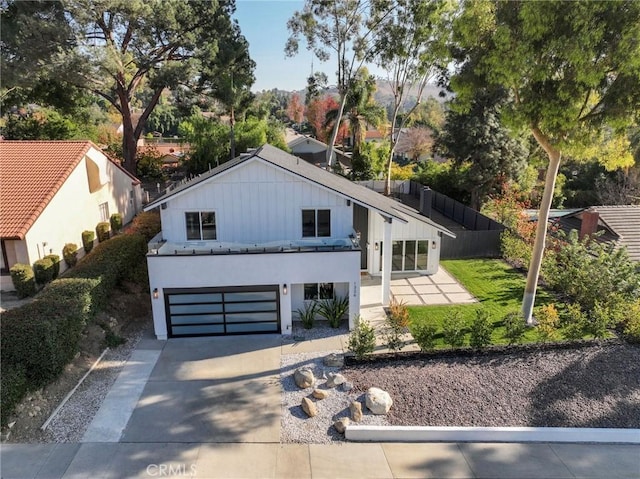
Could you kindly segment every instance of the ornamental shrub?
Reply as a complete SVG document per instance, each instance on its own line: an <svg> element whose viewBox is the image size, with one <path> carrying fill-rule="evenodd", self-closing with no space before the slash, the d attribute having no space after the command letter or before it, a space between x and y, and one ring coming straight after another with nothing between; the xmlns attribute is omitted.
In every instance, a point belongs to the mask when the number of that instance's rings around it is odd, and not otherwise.
<svg viewBox="0 0 640 479"><path fill-rule="evenodd" d="M557 336L557 332L560 322L559 314L554 304L549 304L539 307L535 316L538 323L536 328L539 339L543 342L547 342L552 340Z"/></svg>
<svg viewBox="0 0 640 479"><path fill-rule="evenodd" d="M45 257L34 262L33 269L36 281L38 284L43 285L53 280L54 278L54 265L52 259L49 257Z"/></svg>
<svg viewBox="0 0 640 479"><path fill-rule="evenodd" d="M411 329L412 336L422 351L426 351L434 348L436 339L437 327L433 324L429 322L423 322L418 324L414 324Z"/></svg>
<svg viewBox="0 0 640 479"><path fill-rule="evenodd" d="M566 313L562 319L563 329L563 336L568 340L578 340L584 337L588 325L587 316L581 309L579 305L572 303L567 306Z"/></svg>
<svg viewBox="0 0 640 479"><path fill-rule="evenodd" d="M296 311L302 324L305 329L311 329L314 323L317 310L317 303L314 301L305 303L304 308L298 309Z"/></svg>
<svg viewBox="0 0 640 479"><path fill-rule="evenodd" d="M397 301L394 296L391 300L389 306L389 318L390 322L397 326L401 328L405 328L409 326L409 311L407 305L401 301Z"/></svg>
<svg viewBox="0 0 640 479"><path fill-rule="evenodd" d="M638 300L628 306L626 318L624 323L624 327L623 332L626 339L630 342L636 343L640 343L640 300Z"/></svg>
<svg viewBox="0 0 640 479"><path fill-rule="evenodd" d="M51 255L47 255L43 258L48 258L51 260L53 268L53 278L51 279L55 279L58 277L60 270L60 256L55 254L49 254Z"/></svg>
<svg viewBox="0 0 640 479"><path fill-rule="evenodd" d="M96 226L96 233L98 240L99 244L109 239L110 237L110 223L108 222L99 222Z"/></svg>
<svg viewBox="0 0 640 479"><path fill-rule="evenodd" d="M335 328L339 327L343 317L349 308L349 298L336 296L332 299L319 300L318 305L318 314L328 320L330 327Z"/></svg>
<svg viewBox="0 0 640 479"><path fill-rule="evenodd" d="M372 353L375 349L376 340L375 339L375 329L359 316L356 319L356 328L350 333L348 343L348 349L354 353L356 359L363 359L368 354Z"/></svg>
<svg viewBox="0 0 640 479"><path fill-rule="evenodd" d="M448 320L446 320L443 326L443 336L444 342L454 348L463 346L465 342L465 321L459 311L455 311Z"/></svg>
<svg viewBox="0 0 640 479"><path fill-rule="evenodd" d="M13 285L19 298L23 298L31 296L36 293L36 285L35 276L31 265L18 263L9 269Z"/></svg>
<svg viewBox="0 0 640 479"><path fill-rule="evenodd" d="M121 214L119 213L115 213L110 216L110 221L109 219L111 229L114 233L115 234L119 233L122 229L123 223L123 219Z"/></svg>
<svg viewBox="0 0 640 479"><path fill-rule="evenodd" d="M476 312L476 316L472 322L470 330L470 346L477 349L483 348L491 343L491 336L493 329L489 314L485 309L478 309Z"/></svg>
<svg viewBox="0 0 640 479"><path fill-rule="evenodd" d="M93 249L95 237L95 233L92 231L86 230L82 232L82 239L83 247L86 253L88 253Z"/></svg>
<svg viewBox="0 0 640 479"><path fill-rule="evenodd" d="M383 333L384 340L389 350L393 352L398 352L404 347L405 343L403 336L408 330L408 327L402 326L398 319L388 315L385 319L385 325Z"/></svg>
<svg viewBox="0 0 640 479"><path fill-rule="evenodd" d="M161 230L161 221L159 212L155 211L150 211L148 212L143 212L138 214L133 220L127 231L128 234L139 234L145 237L146 241L148 242L156 236Z"/></svg>
<svg viewBox="0 0 640 479"><path fill-rule="evenodd" d="M504 338L507 339L509 345L515 344L521 342L527 329L526 323L522 314L518 312L513 312L506 315L503 322L505 327Z"/></svg>
<svg viewBox="0 0 640 479"><path fill-rule="evenodd" d="M76 265L77 261L77 252L78 248L76 244L72 243L67 243L63 248L63 257L66 264L70 268Z"/></svg>
<svg viewBox="0 0 640 479"><path fill-rule="evenodd" d="M605 302L596 301L589 315L587 330L594 338L605 338L609 329L612 325L612 311Z"/></svg>

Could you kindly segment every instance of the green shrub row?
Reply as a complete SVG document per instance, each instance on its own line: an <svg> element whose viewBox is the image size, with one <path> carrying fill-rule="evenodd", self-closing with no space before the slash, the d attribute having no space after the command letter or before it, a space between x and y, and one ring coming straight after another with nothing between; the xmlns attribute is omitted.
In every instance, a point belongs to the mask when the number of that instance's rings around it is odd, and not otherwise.
<svg viewBox="0 0 640 479"><path fill-rule="evenodd" d="M10 268L10 273L13 285L19 298L23 298L31 296L36 293L36 282L33 269L30 265L24 264L16 264Z"/></svg>
<svg viewBox="0 0 640 479"><path fill-rule="evenodd" d="M36 282L42 285L46 284L57 278L60 270L60 256L53 254L45 256L41 259L34 262L33 266L33 270Z"/></svg>
<svg viewBox="0 0 640 479"><path fill-rule="evenodd" d="M2 421L6 419L27 390L34 390L47 384L58 376L77 353L82 332L86 325L105 304L113 288L122 280L132 275L140 263L145 262L146 248L146 239L139 235L123 235L98 245L91 254L86 256L67 277L53 281L47 285L33 302L3 313L0 323L0 335L3 341L0 356L3 370L2 393ZM6 367L12 373L5 379ZM21 379L22 373L24 377L24 384Z"/></svg>

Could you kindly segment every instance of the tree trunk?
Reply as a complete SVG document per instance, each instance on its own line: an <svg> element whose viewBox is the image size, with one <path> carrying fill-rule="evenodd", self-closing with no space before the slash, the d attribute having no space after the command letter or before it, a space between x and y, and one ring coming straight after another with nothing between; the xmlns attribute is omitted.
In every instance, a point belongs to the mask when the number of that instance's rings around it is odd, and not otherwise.
<svg viewBox="0 0 640 479"><path fill-rule="evenodd" d="M549 165L546 173L544 191L538 215L538 221L532 255L530 264L523 298L522 311L525 320L530 326L533 322L532 316L538 280L541 268L546 241L547 227L550 209L555 187L555 183L559 169L561 158L561 153L551 145L550 141L537 127L533 127L532 131L535 138L548 155L549 159Z"/></svg>
<svg viewBox="0 0 640 479"><path fill-rule="evenodd" d="M134 127L132 123L132 115L128 104L122 107L122 120L123 130L122 143L123 159L124 161L122 166L131 174L136 175L136 164L137 142L134 132Z"/></svg>
<svg viewBox="0 0 640 479"><path fill-rule="evenodd" d="M347 96L345 92L342 96L340 107L336 121L334 125L331 137L328 146L326 154L326 159L327 169L330 170L333 166L333 162L334 144L337 138L338 133L340 126L346 102Z"/></svg>

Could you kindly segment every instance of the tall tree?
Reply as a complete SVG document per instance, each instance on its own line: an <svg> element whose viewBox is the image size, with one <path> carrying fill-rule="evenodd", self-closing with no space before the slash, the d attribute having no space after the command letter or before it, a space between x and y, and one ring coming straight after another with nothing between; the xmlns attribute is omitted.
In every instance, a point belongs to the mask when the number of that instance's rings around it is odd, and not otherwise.
<svg viewBox="0 0 640 479"><path fill-rule="evenodd" d="M308 106L311 102L319 97L321 93L326 87L328 79L325 73L319 72L315 72L310 75L307 79L307 86L305 96L305 106Z"/></svg>
<svg viewBox="0 0 640 479"><path fill-rule="evenodd" d="M392 163L400 132L415 109L420 105L426 85L447 62L448 55L447 40L450 30L450 23L454 10L451 0L395 0L393 14L384 20L384 24L376 38L374 57L379 66L386 70L388 80L393 96L393 103L391 111L390 150L387 160L387 170L384 194L389 195ZM412 92L417 90L415 100L404 115L400 116L401 109Z"/></svg>
<svg viewBox="0 0 640 479"><path fill-rule="evenodd" d="M372 76L364 66L353 79L347 94L346 100L341 120L346 120L351 134L351 136L354 158L359 154L360 147L365 139L367 128L367 124L378 128L385 119L385 109L374 102L374 94L376 90L376 79ZM340 109L329 110L326 114L325 125L333 125L337 121Z"/></svg>
<svg viewBox="0 0 640 479"><path fill-rule="evenodd" d="M300 39L305 38L308 49L312 51L319 60L326 61L334 54L337 65L336 74L340 108L328 144L326 160L328 167L332 166L334 145L339 132L348 92L354 78L372 51L374 40L383 22L392 12L394 2L377 0L306 0L303 9L294 13L287 23L290 35L284 50L289 57L298 53Z"/></svg>
<svg viewBox="0 0 640 479"><path fill-rule="evenodd" d="M632 0L603 2L579 1L551 1L545 2L481 0L467 3L453 26L456 43L457 75L451 80L459 100L472 99L475 90L491 85L502 87L509 92L509 102L505 111L512 122L526 127L547 155L549 160L538 220L535 242L524 295L522 311L527 322L532 323L532 312L545 243L548 217L558 170L563 154L578 158L592 145L603 141L604 134L619 138L640 110L640 3ZM619 157L618 164L632 164L632 158L630 154Z"/></svg>
<svg viewBox="0 0 640 479"><path fill-rule="evenodd" d="M287 114L290 120L297 124L301 123L304 117L304 105L301 103L299 95L297 93L293 93L291 97L287 106Z"/></svg>
<svg viewBox="0 0 640 479"><path fill-rule="evenodd" d="M437 140L437 147L444 155L453 159L456 166L459 167L466 164L465 174L466 180L464 186L470 194L470 206L479 212L486 198L504 183L515 180L525 167L528 155L526 144L522 139L513 137L510 131L502 124L500 112L503 101L501 93L493 94L486 91L478 91L468 111L459 112L451 108L446 114L446 122L442 131Z"/></svg>
<svg viewBox="0 0 640 479"><path fill-rule="evenodd" d="M201 72L215 69L221 52L228 48L235 48L240 37L237 24L232 23L230 16L235 9L233 0L100 0L66 0L36 3L6 0L6 10L12 23L21 27L19 39L38 39L43 28L52 33L42 41L43 49L35 48L26 52L25 47L33 43L3 37L3 46L7 42L20 52L5 59L8 65L18 60L32 71L38 71L42 77L89 91L105 99L121 114L123 129L123 150L124 166L135 174L136 143L164 88L185 84L195 87ZM138 95L143 88L150 88L150 93L140 108L141 113L137 119L133 114ZM51 31L52 20L49 14L53 9L63 35Z"/></svg>

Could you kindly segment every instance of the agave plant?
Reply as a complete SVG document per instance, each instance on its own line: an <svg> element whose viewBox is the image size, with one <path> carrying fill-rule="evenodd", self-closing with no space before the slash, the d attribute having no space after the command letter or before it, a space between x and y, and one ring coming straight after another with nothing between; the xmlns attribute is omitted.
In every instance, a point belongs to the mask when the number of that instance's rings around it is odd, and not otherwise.
<svg viewBox="0 0 640 479"><path fill-rule="evenodd" d="M341 297L337 296L332 299L327 299L319 301L318 306L318 314L328 320L329 324L332 328L339 328L343 315L348 311L349 305L349 301L348 297Z"/></svg>
<svg viewBox="0 0 640 479"><path fill-rule="evenodd" d="M313 326L316 314L318 310L318 304L314 301L305 303L304 308L295 310L297 313L302 324L305 329L311 329Z"/></svg>

